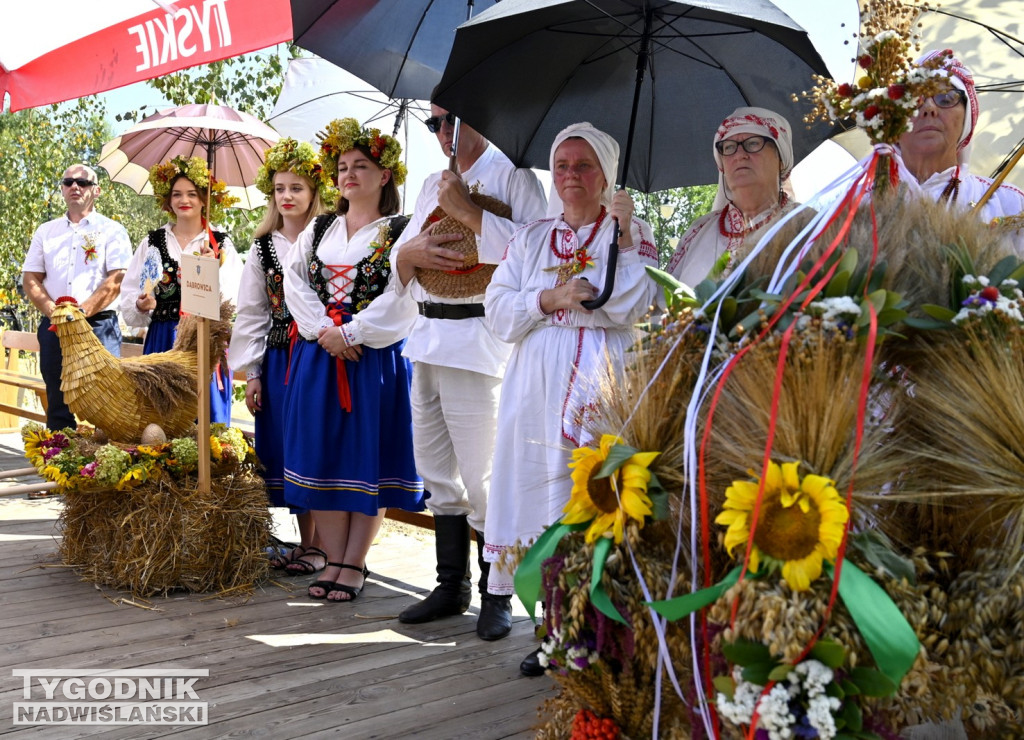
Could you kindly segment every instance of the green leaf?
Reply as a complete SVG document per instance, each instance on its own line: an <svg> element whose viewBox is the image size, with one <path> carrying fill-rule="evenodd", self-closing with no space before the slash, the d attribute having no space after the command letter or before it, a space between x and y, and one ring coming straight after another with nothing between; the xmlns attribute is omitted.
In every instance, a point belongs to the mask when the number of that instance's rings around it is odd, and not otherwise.
<svg viewBox="0 0 1024 740"><path fill-rule="evenodd" d="M884 280L887 267L887 263L884 261L880 261L875 264L870 276L870 280L868 284L868 293L872 293L881 290Z"/></svg>
<svg viewBox="0 0 1024 740"><path fill-rule="evenodd" d="M912 585L916 585L916 571L913 564L909 559L897 554L890 540L882 533L876 530L868 530L850 535L850 542L865 558L873 566L881 570L897 580L905 580Z"/></svg>
<svg viewBox="0 0 1024 740"><path fill-rule="evenodd" d="M851 277L851 273L847 271L843 271L834 275L827 285L824 292L825 297L838 297L848 295L847 291Z"/></svg>
<svg viewBox="0 0 1024 740"><path fill-rule="evenodd" d="M925 314L932 318L945 322L950 322L956 316L958 312L949 308L935 304L922 304L921 309Z"/></svg>
<svg viewBox="0 0 1024 740"><path fill-rule="evenodd" d="M758 642L747 640L738 640L732 643L723 644L722 651L725 658L731 663L743 666L747 666L757 663L767 663L771 661L771 654L767 646Z"/></svg>
<svg viewBox="0 0 1024 740"><path fill-rule="evenodd" d="M663 521L667 519L670 513L668 493L660 488L656 490L649 485L648 494L652 502L652 511L651 518L657 521ZM652 473L652 482L654 477Z"/></svg>
<svg viewBox="0 0 1024 740"><path fill-rule="evenodd" d="M858 666L850 671L850 678L858 687L862 695L874 697L886 697L895 695L898 687L893 681L876 669Z"/></svg>
<svg viewBox="0 0 1024 740"><path fill-rule="evenodd" d="M1015 280L1019 282L1024 281L1024 262L1023 262L1015 268L1008 277L1008 279Z"/></svg>
<svg viewBox="0 0 1024 740"><path fill-rule="evenodd" d="M717 676L713 678L712 682L717 691L727 697L730 701L733 700L736 686L734 679L730 676Z"/></svg>
<svg viewBox="0 0 1024 740"><path fill-rule="evenodd" d="M635 448L630 446L616 443L610 449L607 457L598 471L591 477L596 478L603 478L611 476L617 470L631 457L639 451Z"/></svg>
<svg viewBox="0 0 1024 740"><path fill-rule="evenodd" d="M810 657L815 659L832 669L840 667L845 659L846 653L845 648L837 642L823 639L815 643L810 653Z"/></svg>
<svg viewBox="0 0 1024 740"><path fill-rule="evenodd" d="M738 308L738 303L736 299L731 296L727 296L721 301L720 320L722 324L727 326L733 324Z"/></svg>
<svg viewBox="0 0 1024 740"><path fill-rule="evenodd" d="M776 664L773 662L764 662L762 663L755 663L744 667L742 671L742 678L747 681L762 686L767 685L770 675Z"/></svg>
<svg viewBox="0 0 1024 740"><path fill-rule="evenodd" d="M847 696L855 696L860 694L860 691L856 684L845 677L838 682L842 689L843 693Z"/></svg>
<svg viewBox="0 0 1024 740"><path fill-rule="evenodd" d="M718 283L715 281L706 279L698 284L694 289L695 297L702 306L707 303L718 288Z"/></svg>
<svg viewBox="0 0 1024 740"><path fill-rule="evenodd" d="M889 326L903 320L908 316L905 310L894 308L885 308L877 314L877 320L878 326L883 327Z"/></svg>
<svg viewBox="0 0 1024 740"><path fill-rule="evenodd" d="M769 680L777 682L784 681L794 669L793 665L786 663L778 665L773 669L770 672L768 676Z"/></svg>
<svg viewBox="0 0 1024 740"><path fill-rule="evenodd" d="M776 293L768 293L757 288L751 288L748 293L754 298L761 301L766 301L776 303L780 302L784 296Z"/></svg>
<svg viewBox="0 0 1024 740"><path fill-rule="evenodd" d="M655 282L673 293L678 291L692 296L693 292L689 287L667 272L651 266L645 266L647 273Z"/></svg>
<svg viewBox="0 0 1024 740"><path fill-rule="evenodd" d="M991 286L999 287L1003 281L1010 277L1014 270L1020 266L1020 261L1018 257L1014 255L1008 255L1002 259L993 267L988 276Z"/></svg>
<svg viewBox="0 0 1024 740"><path fill-rule="evenodd" d="M837 274L844 272L851 276L856 269L859 261L859 255L856 248L850 247L844 251L839 260L839 265L837 269Z"/></svg>
<svg viewBox="0 0 1024 740"><path fill-rule="evenodd" d="M863 727L863 715L858 705L855 702L849 701L844 703L840 711L836 717L844 723L844 728L853 732L860 732Z"/></svg>

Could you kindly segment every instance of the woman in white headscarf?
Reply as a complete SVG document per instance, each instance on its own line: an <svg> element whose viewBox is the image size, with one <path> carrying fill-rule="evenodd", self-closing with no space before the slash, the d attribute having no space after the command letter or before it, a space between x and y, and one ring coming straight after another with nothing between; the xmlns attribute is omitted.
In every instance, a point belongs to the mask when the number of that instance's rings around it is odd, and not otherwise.
<svg viewBox="0 0 1024 740"><path fill-rule="evenodd" d="M948 72L950 87L922 101L913 120L913 129L900 137L899 147L902 159L924 194L938 202L944 201L952 208L966 210L979 201L992 183L992 179L971 174L968 169L970 147L979 113L978 99L972 74L949 50L929 52L918 61L918 65L942 57L942 68ZM1011 185L1001 185L983 206L980 215L986 222L998 217L1017 215L1024 209L1024 193Z"/></svg>
<svg viewBox="0 0 1024 740"><path fill-rule="evenodd" d="M633 325L647 312L657 289L646 273L645 265L658 266L651 226L633 216L633 203L626 190L613 191L620 148L610 136L587 123L576 123L560 132L551 147L550 164L554 187L562 203L562 213L525 225L514 234L486 292L485 319L498 338L515 345L503 381L485 532L485 559L495 564L504 549L518 542L528 543L561 516L571 489L568 466L572 449L590 441L583 430L597 386L607 378L609 363L618 366L636 337ZM618 262L612 296L600 309L588 310L580 304L601 292L616 221L620 227ZM512 594L512 573L495 565L491 568L487 591L497 595Z"/></svg>
<svg viewBox="0 0 1024 740"><path fill-rule="evenodd" d="M692 288L711 275L725 274L739 262L739 248L759 232L796 206L788 192L788 180L794 164L790 124L784 117L764 108L740 107L725 119L716 132L713 144L713 153L719 172L718 190L712 211L696 221L683 237L668 264L667 271Z"/></svg>

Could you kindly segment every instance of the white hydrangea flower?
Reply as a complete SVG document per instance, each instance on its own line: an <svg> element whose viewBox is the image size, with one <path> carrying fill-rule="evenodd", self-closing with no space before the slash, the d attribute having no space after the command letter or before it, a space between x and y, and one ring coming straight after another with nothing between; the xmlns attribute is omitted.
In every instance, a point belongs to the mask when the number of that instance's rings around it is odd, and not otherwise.
<svg viewBox="0 0 1024 740"><path fill-rule="evenodd" d="M826 686L833 681L833 671L821 662L813 659L808 659L797 665L794 671L803 677L803 685L808 695L813 698L824 694Z"/></svg>
<svg viewBox="0 0 1024 740"><path fill-rule="evenodd" d="M838 710L841 705L840 699L820 695L814 697L808 702L807 715L809 723L818 733L821 740L830 740L836 736L837 732L833 712Z"/></svg>

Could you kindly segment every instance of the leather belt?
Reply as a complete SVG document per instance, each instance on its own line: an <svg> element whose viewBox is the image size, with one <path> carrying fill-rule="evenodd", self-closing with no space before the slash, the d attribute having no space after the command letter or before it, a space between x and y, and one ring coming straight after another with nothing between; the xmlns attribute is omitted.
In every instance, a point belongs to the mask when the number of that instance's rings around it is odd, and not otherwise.
<svg viewBox="0 0 1024 740"><path fill-rule="evenodd" d="M110 319L116 317L116 312L113 310L104 310L94 314L93 316L89 317L89 320L94 321L100 321Z"/></svg>
<svg viewBox="0 0 1024 740"><path fill-rule="evenodd" d="M485 316L485 311L483 303L453 304L426 302L418 302L419 314L427 318L436 319L446 319L457 320Z"/></svg>

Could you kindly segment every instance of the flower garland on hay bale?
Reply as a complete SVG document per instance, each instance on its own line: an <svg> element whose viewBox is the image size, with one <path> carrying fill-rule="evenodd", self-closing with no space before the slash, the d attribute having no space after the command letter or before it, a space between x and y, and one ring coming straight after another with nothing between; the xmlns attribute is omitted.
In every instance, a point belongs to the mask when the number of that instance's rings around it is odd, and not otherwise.
<svg viewBox="0 0 1024 740"><path fill-rule="evenodd" d="M257 474L258 460L240 430L215 423L211 436L211 484L209 493L197 491L198 449L194 438L181 438L154 445L125 445L97 440L91 432L50 431L37 424L27 424L22 431L26 454L44 479L56 482L64 503L59 522L61 559L88 581L146 596L178 590L193 592L247 593L268 573L264 548L269 541L271 522L262 478Z"/></svg>

